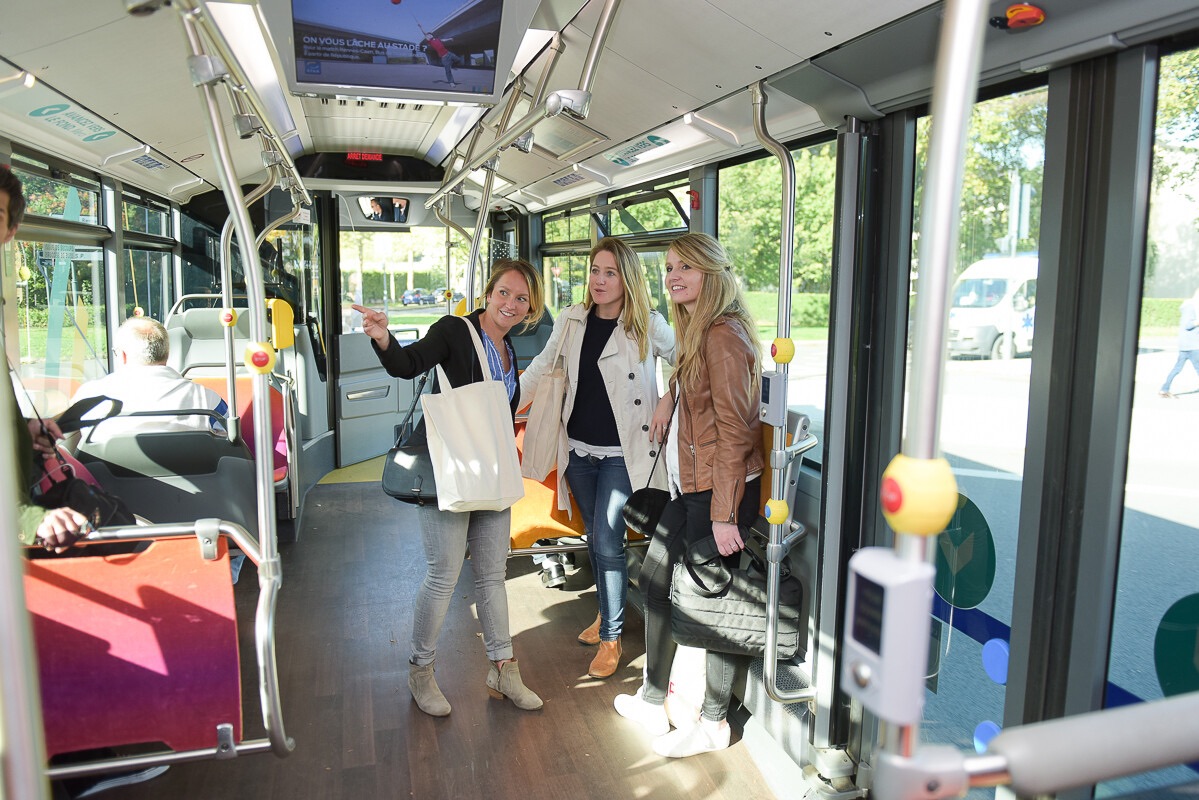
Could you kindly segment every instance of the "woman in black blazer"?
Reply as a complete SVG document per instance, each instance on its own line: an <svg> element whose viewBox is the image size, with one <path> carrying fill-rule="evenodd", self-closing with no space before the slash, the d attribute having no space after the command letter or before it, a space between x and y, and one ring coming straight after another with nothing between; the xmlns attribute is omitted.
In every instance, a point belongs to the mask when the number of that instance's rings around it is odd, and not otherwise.
<svg viewBox="0 0 1199 800"><path fill-rule="evenodd" d="M478 615L490 664L486 684L493 697L508 697L522 710L540 709L543 701L523 684L512 647L505 582L510 530L510 510L496 511L442 512L433 504L418 507L428 570L416 597L408 685L420 710L435 717L449 715L451 708L434 677L435 648L469 545L476 590ZM482 340L489 364L480 364L470 332L457 319L447 316L434 323L423 338L407 347L401 347L388 330L385 313L354 305L363 317L363 328L387 372L394 377L413 378L440 364L454 388L484 379L484 367L492 378L505 382L513 416L520 400L514 349L508 334L516 325L534 326L545 310L539 273L526 260L497 260L484 291L486 306L466 316ZM415 436L424 439L423 419Z"/></svg>

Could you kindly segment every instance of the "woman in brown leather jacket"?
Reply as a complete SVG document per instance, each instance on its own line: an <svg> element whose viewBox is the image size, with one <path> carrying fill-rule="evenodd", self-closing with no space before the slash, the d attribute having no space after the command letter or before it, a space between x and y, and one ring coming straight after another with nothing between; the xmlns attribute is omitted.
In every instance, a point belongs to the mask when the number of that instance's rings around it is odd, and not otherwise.
<svg viewBox="0 0 1199 800"><path fill-rule="evenodd" d="M727 748L731 736L726 719L736 666L736 656L709 651L706 658L706 690L699 720L668 720L664 705L676 646L671 635L670 579L673 565L692 544L719 552L735 568L737 554L743 547L741 526L749 527L759 513L760 477L764 467L759 418L761 355L753 323L724 248L709 235L692 233L675 240L666 256L667 283L677 335L677 364L669 393L659 405L651 433L662 434L667 422L674 433L664 451L672 498L662 515L642 567L639 584L646 601L646 666L643 687L635 694L616 697L616 710L658 736L653 750L666 757L682 757ZM679 728L668 733L671 721Z"/></svg>

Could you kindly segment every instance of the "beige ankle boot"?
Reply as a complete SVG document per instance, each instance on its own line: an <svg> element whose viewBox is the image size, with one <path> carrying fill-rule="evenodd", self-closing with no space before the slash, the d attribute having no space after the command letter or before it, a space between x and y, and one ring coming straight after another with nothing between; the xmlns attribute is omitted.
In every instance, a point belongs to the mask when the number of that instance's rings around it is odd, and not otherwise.
<svg viewBox="0 0 1199 800"><path fill-rule="evenodd" d="M580 643L584 645L597 645L600 641L601 616L598 612L595 621L590 626L582 631L577 638Z"/></svg>
<svg viewBox="0 0 1199 800"><path fill-rule="evenodd" d="M418 706L424 713L437 717L446 716L451 713L451 707L436 683L433 664L423 665L418 665L410 663L410 667L408 683L410 690Z"/></svg>
<svg viewBox="0 0 1199 800"><path fill-rule="evenodd" d="M523 684L516 659L504 662L498 669L494 662L491 663L486 682L489 693L493 698L500 699L506 696L519 708L523 710L533 710L540 709L543 705L541 698Z"/></svg>

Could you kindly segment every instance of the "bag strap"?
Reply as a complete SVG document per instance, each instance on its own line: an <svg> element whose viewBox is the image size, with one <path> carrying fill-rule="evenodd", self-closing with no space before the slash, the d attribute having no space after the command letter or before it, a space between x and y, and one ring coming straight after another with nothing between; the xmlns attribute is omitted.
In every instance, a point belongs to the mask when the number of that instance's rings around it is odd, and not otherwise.
<svg viewBox="0 0 1199 800"><path fill-rule="evenodd" d="M647 479L647 489L652 481L654 472L663 450L667 446L670 423L668 421L666 429L663 433L663 438L659 445L650 473ZM679 400L679 396L676 396L672 408L676 410ZM673 421L674 413L672 409L672 422Z"/></svg>
<svg viewBox="0 0 1199 800"><path fill-rule="evenodd" d="M400 433L394 446L399 447L406 436L408 427L414 413L415 408L428 381L431 372L427 371L421 375L417 389L414 393L412 401L403 421L400 424Z"/></svg>
<svg viewBox="0 0 1199 800"><path fill-rule="evenodd" d="M474 326L467 317L461 317L462 321L467 327L476 351L479 360L480 366L484 376L484 380L494 380L490 373L487 356L480 338ZM445 383L444 372L438 372L442 376L440 380ZM441 371L441 366L438 364L437 370Z"/></svg>

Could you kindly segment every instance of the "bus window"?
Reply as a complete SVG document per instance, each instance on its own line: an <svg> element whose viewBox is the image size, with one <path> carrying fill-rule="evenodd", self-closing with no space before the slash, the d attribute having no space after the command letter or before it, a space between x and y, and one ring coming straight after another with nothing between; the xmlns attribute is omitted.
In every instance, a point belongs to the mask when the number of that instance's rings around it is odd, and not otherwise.
<svg viewBox="0 0 1199 800"><path fill-rule="evenodd" d="M964 343L967 335L987 341L979 347L980 356L947 361L942 398L940 442L963 496L968 499L939 539L924 737L931 742L972 748L977 736L1003 721L1006 688L996 677L1006 674L1015 581L1016 550L1025 454L1031 367L1030 358L991 360L996 337L983 329L997 330L992 322L974 322L978 313L1027 281L1026 294L1035 297L1036 257L1016 257L1037 252L1048 92L1040 88L976 104L968 134L958 265L953 272L964 279L956 290L949 320L950 348ZM923 176L928 152L929 117L917 121L916 176ZM920 230L921 187L918 182L913 212L915 232ZM1017 278L1007 281L988 271L1006 265ZM1015 342L1000 339L1000 354L1013 355ZM968 798L994 797L992 790L974 789ZM1032 337L1032 319L1028 308L1020 316L1029 316L1027 337Z"/></svg>
<svg viewBox="0 0 1199 800"><path fill-rule="evenodd" d="M1150 701L1199 689L1196 668L1196 622L1199 618L1192 545L1199 530L1195 476L1199 474L1199 430L1195 426L1194 405L1199 396L1199 376L1187 365L1166 385L1189 342L1182 328L1184 303L1199 304L1199 240L1195 227L1199 206L1194 190L1199 158L1191 145L1199 103L1194 88L1199 69L1199 49L1167 55L1161 61L1149 216L1147 260L1144 271L1117 582L1111 636L1105 705L1110 707L1140 700ZM1166 787L1194 782L1194 768L1178 766L1100 784L1095 796L1167 796Z"/></svg>
<svg viewBox="0 0 1199 800"><path fill-rule="evenodd" d="M823 143L792 151L796 172L794 279L791 288L791 337L796 341L796 356L790 367L788 406L811 417L812 432L822 439L827 378L829 308L831 285L833 233L833 193L827 188L835 184L836 144ZM765 369L771 368L770 347L777 334L777 306L781 219L781 176L776 158L770 156L719 170L719 236L739 275L757 325ZM806 460L819 462L822 450L818 447L804 456Z"/></svg>
<svg viewBox="0 0 1199 800"><path fill-rule="evenodd" d="M103 250L100 246L63 244L37 241L17 241L16 252L18 281L17 288L20 363L18 373L38 412L43 415L54 415L65 409L78 386L84 382L106 374L108 365L103 258Z"/></svg>
<svg viewBox="0 0 1199 800"><path fill-rule="evenodd" d="M342 333L361 332L361 315L350 307L354 303L388 311L391 325L422 330L447 311L446 289L451 290L455 302L466 295L466 264L470 246L454 233L447 276L445 229L438 227L414 227L406 231L341 231L340 238ZM506 242L488 240L480 243L480 260L485 263L508 253ZM434 291L442 288L441 297Z"/></svg>

